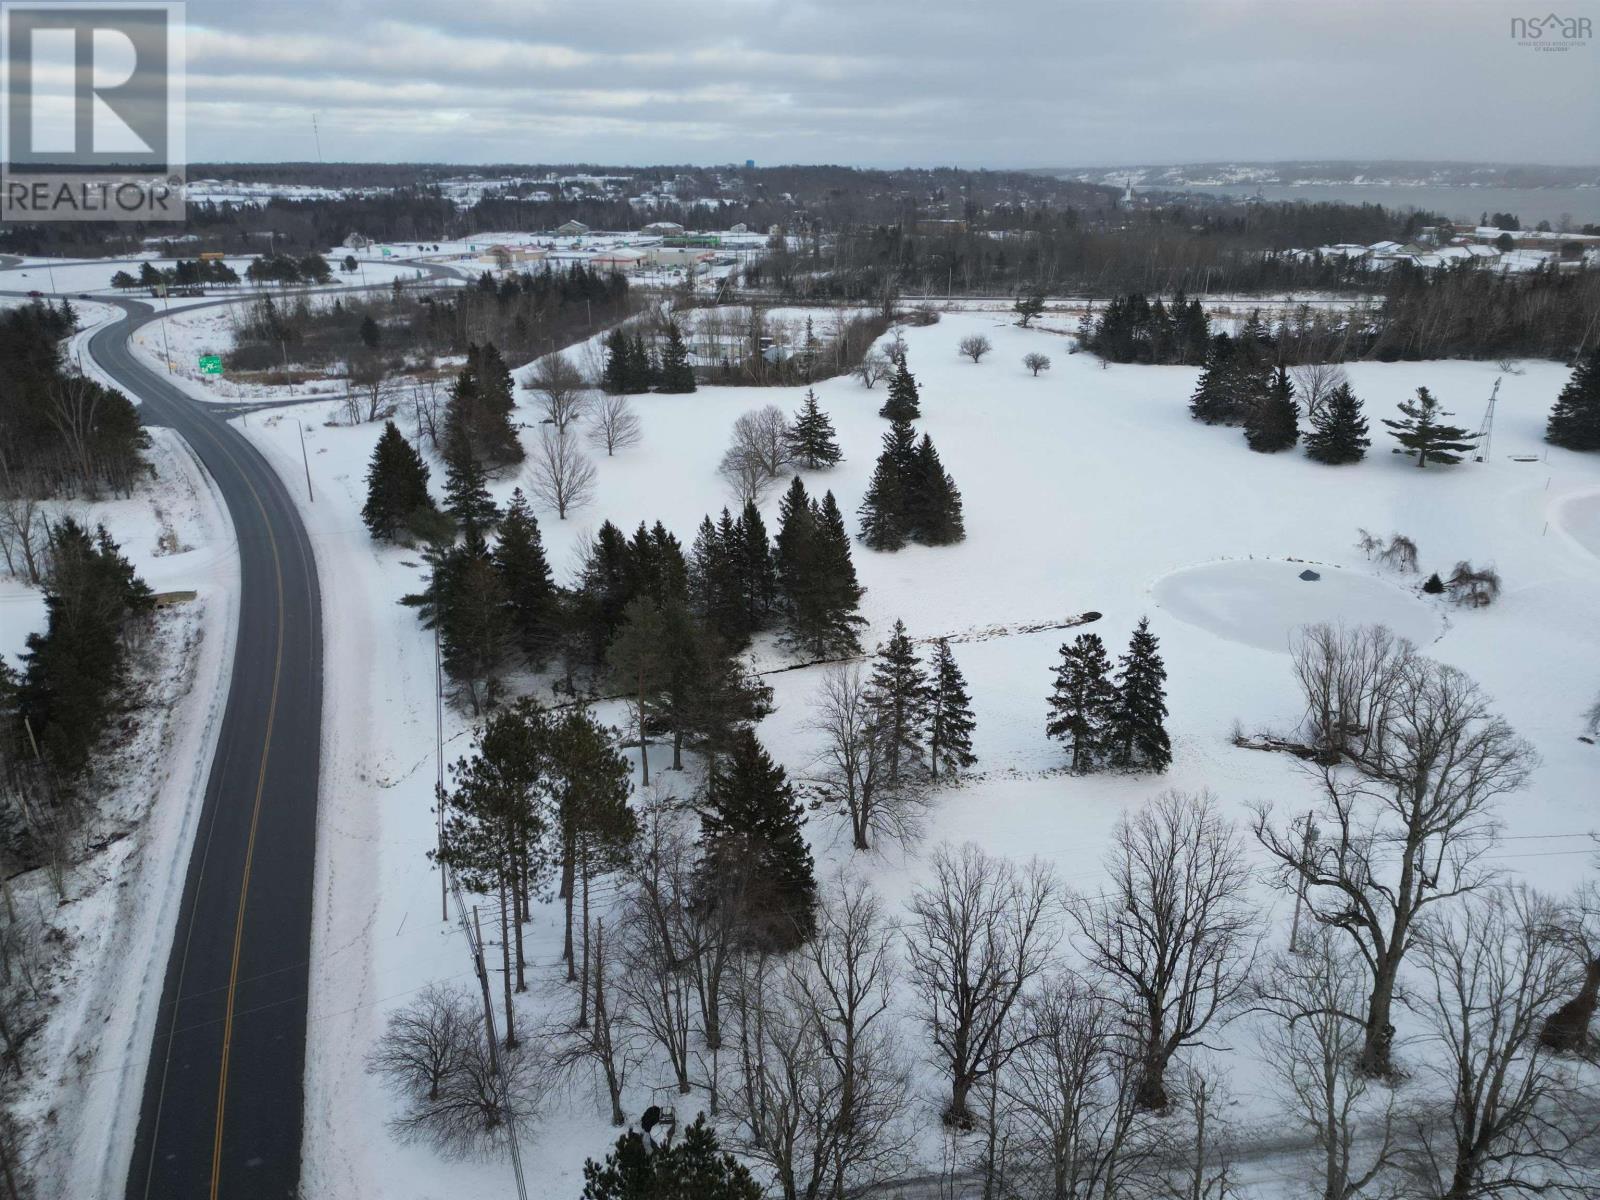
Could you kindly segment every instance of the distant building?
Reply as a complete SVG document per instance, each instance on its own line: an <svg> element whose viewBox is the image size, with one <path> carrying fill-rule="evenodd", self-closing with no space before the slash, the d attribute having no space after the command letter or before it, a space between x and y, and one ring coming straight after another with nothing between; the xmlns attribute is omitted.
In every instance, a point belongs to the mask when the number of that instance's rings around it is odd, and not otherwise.
<svg viewBox="0 0 1600 1200"><path fill-rule="evenodd" d="M749 232L747 224L741 222L731 226L728 232L736 234L744 234Z"/></svg>
<svg viewBox="0 0 1600 1200"><path fill-rule="evenodd" d="M575 220L569 220L555 229L556 234L563 236L582 236L590 233L590 227L583 223Z"/></svg>
<svg viewBox="0 0 1600 1200"><path fill-rule="evenodd" d="M941 218L924 218L916 220L913 224L913 231L918 235L961 234L967 232L967 222L959 219Z"/></svg>
<svg viewBox="0 0 1600 1200"><path fill-rule="evenodd" d="M680 236L685 233L685 227L678 223L669 221L661 221L648 224L641 229L641 233L654 236L673 237Z"/></svg>
<svg viewBox="0 0 1600 1200"><path fill-rule="evenodd" d="M504 269L515 264L523 264L543 259L545 252L538 247L518 246L513 247L502 244L489 245L479 256L478 261Z"/></svg>

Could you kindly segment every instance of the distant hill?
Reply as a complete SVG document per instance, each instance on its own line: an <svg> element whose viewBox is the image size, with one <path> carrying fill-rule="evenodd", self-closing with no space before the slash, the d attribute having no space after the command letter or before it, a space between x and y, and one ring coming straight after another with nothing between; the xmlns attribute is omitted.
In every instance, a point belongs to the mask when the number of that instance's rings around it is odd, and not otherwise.
<svg viewBox="0 0 1600 1200"><path fill-rule="evenodd" d="M1124 186L1130 181L1137 186L1181 188L1199 186L1249 186L1344 185L1527 188L1600 186L1600 166L1562 166L1527 164L1433 162L1403 160L1343 161L1219 162L1076 168L1039 168L1036 173L1077 182Z"/></svg>

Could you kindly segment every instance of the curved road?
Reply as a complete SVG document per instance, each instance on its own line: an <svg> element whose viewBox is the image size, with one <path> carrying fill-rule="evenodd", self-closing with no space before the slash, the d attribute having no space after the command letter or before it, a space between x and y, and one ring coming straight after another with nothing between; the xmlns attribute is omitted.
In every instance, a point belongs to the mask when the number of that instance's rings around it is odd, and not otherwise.
<svg viewBox="0 0 1600 1200"><path fill-rule="evenodd" d="M297 1196L300 1176L307 989L312 919L322 695L321 610L315 561L307 536L283 482L247 439L132 353L129 335L161 316L145 302L96 296L128 314L90 336L90 357L140 404L143 422L173 427L190 444L216 482L235 527L240 558L239 622L230 689L191 856L157 1019L126 1192L130 1200L215 1200L220 1196L270 1200ZM455 277L453 269L420 264L433 277ZM249 303L253 295L213 303Z"/></svg>

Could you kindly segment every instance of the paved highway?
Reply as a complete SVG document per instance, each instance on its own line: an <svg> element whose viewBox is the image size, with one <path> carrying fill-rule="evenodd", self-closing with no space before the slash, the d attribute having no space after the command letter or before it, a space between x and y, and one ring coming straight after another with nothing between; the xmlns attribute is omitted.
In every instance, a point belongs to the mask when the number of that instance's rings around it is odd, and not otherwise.
<svg viewBox="0 0 1600 1200"><path fill-rule="evenodd" d="M299 517L281 479L242 435L134 354L129 335L161 316L146 302L95 295L127 315L90 336L89 354L120 388L139 401L144 422L172 427L188 441L215 480L235 526L240 558L239 623L229 694L168 963L126 1190L129 1200L216 1200L220 1196L267 1200L297 1196L300 1176L307 988L312 915L322 696L321 612L315 559ZM416 264L433 278L458 278L452 267ZM241 294L190 308L253 302L258 296ZM0 272L21 270L14 260L0 262Z"/></svg>

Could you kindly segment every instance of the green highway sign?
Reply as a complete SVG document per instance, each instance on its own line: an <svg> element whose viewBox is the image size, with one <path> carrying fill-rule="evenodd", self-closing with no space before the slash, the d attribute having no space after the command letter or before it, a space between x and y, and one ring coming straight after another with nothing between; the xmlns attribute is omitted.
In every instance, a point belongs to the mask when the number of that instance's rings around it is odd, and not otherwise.
<svg viewBox="0 0 1600 1200"><path fill-rule="evenodd" d="M217 355L201 355L198 359L199 372L203 375L221 375L223 371L222 358Z"/></svg>
<svg viewBox="0 0 1600 1200"><path fill-rule="evenodd" d="M381 256L386 257L390 257L392 252L390 248L385 247L381 249Z"/></svg>

